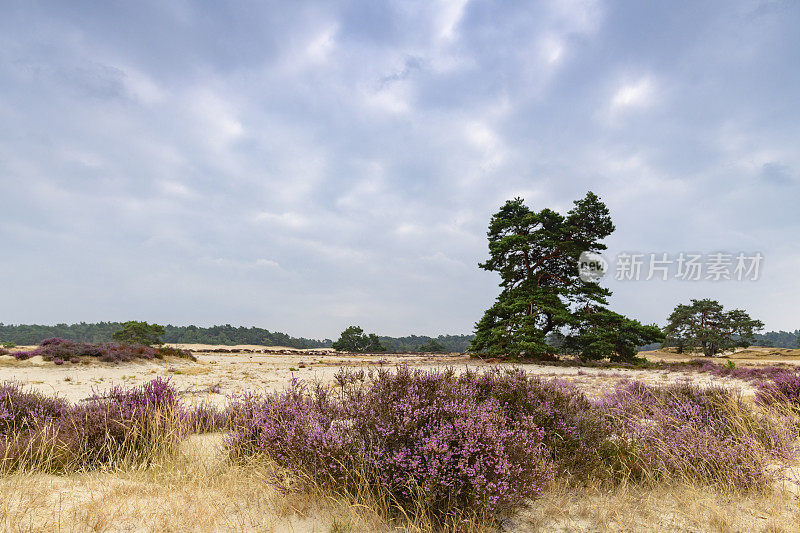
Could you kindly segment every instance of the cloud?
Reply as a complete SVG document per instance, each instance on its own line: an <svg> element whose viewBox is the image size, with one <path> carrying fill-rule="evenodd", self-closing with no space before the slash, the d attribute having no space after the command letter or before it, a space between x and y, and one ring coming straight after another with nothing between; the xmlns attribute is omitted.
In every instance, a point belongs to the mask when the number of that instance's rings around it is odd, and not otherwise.
<svg viewBox="0 0 800 533"><path fill-rule="evenodd" d="M252 218L256 222L265 222L293 229L298 229L306 227L309 225L309 220L298 213L292 212L277 213L265 212L259 212Z"/></svg>
<svg viewBox="0 0 800 533"><path fill-rule="evenodd" d="M624 111L629 109L644 108L651 106L654 102L655 84L649 76L645 76L633 82L623 84L615 93L611 100L610 105L612 112Z"/></svg>
<svg viewBox="0 0 800 533"><path fill-rule="evenodd" d="M467 5L469 0L439 0L440 9L439 16L438 38L445 41L451 41L455 39L457 35L457 27L462 18L464 10Z"/></svg>
<svg viewBox="0 0 800 533"><path fill-rule="evenodd" d="M5 250L0 275L14 283L0 285L0 313L8 323L123 319L133 313L170 323L242 323L308 336L332 337L351 322L384 334L468 332L497 293L497 277L476 267L487 255L486 230L490 217L505 200L521 194L533 208L567 209L590 189L607 201L618 230L609 239L610 254L622 249L649 252L758 248L767 257L764 278L751 288L720 284L614 284L613 307L647 322L662 322L678 300L711 295L749 309L771 328L798 328L795 236L800 229L795 203L800 194L796 93L800 72L796 59L798 6L754 10L745 0L691 9L670 4L581 1L489 3L456 0L431 2L288 3L284 5L157 3L88 7L22 3L8 9L0 23L0 236Z"/></svg>

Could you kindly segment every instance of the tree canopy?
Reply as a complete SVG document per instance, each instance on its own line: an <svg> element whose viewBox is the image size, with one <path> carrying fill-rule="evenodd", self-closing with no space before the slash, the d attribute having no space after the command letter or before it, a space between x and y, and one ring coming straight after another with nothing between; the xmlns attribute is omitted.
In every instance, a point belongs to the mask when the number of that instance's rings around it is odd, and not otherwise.
<svg viewBox="0 0 800 533"><path fill-rule="evenodd" d="M665 329L667 343L678 347L679 351L701 351L704 355L709 357L738 346L748 346L752 343L755 332L763 328L763 322L751 318L745 311L737 309L726 311L718 301L710 299L692 299L690 304L678 304L668 319L668 323Z"/></svg>
<svg viewBox="0 0 800 533"><path fill-rule="evenodd" d="M360 326L350 326L341 333L340 337L332 346L335 350L362 353L385 352L386 348L381 343L377 336L373 333L366 335Z"/></svg>
<svg viewBox="0 0 800 533"><path fill-rule="evenodd" d="M419 346L417 351L422 352L439 353L443 353L447 351L445 347L435 339L431 339L427 342Z"/></svg>
<svg viewBox="0 0 800 533"><path fill-rule="evenodd" d="M148 346L160 345L164 344L161 338L165 334L165 330L163 326L140 321L129 321L122 324L122 328L113 333L112 338L116 341L129 344L140 344Z"/></svg>
<svg viewBox="0 0 800 533"><path fill-rule="evenodd" d="M635 355L635 347L646 343L641 340L662 339L656 326L644 326L606 309L607 298L612 292L596 283L582 280L579 275L578 262L582 252L599 252L607 248L601 241L615 230L608 209L595 193L588 192L585 197L574 202L573 208L563 215L549 209L535 211L526 206L520 197L507 201L491 219L487 235L489 243L489 259L479 265L482 269L499 273L501 291L495 302L476 325L471 349L478 353L515 357L534 357L554 352L548 341L556 333L565 335L564 346L579 351L582 356L592 358L607 356L626 359Z"/></svg>

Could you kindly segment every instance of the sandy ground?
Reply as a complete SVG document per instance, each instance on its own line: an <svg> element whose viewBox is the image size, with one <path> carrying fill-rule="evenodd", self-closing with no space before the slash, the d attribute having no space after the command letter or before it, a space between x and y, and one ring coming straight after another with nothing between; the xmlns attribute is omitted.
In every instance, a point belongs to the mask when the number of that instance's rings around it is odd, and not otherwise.
<svg viewBox="0 0 800 533"><path fill-rule="evenodd" d="M18 531L282 531L315 532L387 530L386 526L334 501L293 494L282 494L270 489L257 469L239 468L223 461L220 434L193 436L183 445L185 454L174 462L142 471L89 473L67 476L16 474L0 479L0 529ZM0 382L11 380L75 402L115 385L134 386L159 376L171 378L187 403L208 401L223 406L230 396L246 391L268 392L282 389L292 377L329 382L342 366L366 369L391 368L400 363L423 369L453 367L457 369L489 367L496 364L459 355L363 355L339 354L326 350L296 350L278 347L236 346L221 354L219 346L183 345L195 352L198 362L179 359L118 364L100 363L54 365L38 358L22 361L0 355ZM774 492L737 497L682 485L660 487L652 490L631 487L552 490L530 508L502 525L505 532L627 531L796 531L800 518L797 478L800 474L794 470L787 474L786 486ZM702 384L719 384L753 395L753 387L744 381L714 377L707 373L648 370L582 368L529 364L518 366L531 374L568 380L595 396L627 378L656 384L686 381ZM800 350L748 349L727 356L739 366L777 363L800 364ZM695 357L655 351L644 354L651 360L680 361Z"/></svg>
<svg viewBox="0 0 800 533"><path fill-rule="evenodd" d="M487 367L497 365L458 354L444 355L390 354L360 355L336 353L329 350L299 350L283 347L178 345L194 352L197 362L174 358L162 361L143 361L118 364L92 361L87 364L67 364L58 366L35 357L24 361L18 361L9 356L0 356L0 382L12 380L50 394L56 394L72 401L77 401L116 385L130 386L140 384L159 376L169 378L188 402L209 401L217 405L225 404L229 396L247 391L268 392L283 389L292 378L314 381L330 382L342 366L367 369L390 368L402 363L421 370L451 367L458 369ZM753 387L745 381L718 378L706 373L674 372L659 370L607 369L526 364L518 366L529 373L545 377L556 377L573 382L594 397L622 380L630 379L655 384L687 380L701 385L714 383L739 389L746 395L753 395ZM734 360L737 365L754 365L784 363L800 365L800 351L766 348L750 348L713 361L724 363L726 359ZM659 351L642 353L652 361L685 361L696 357ZM502 366L516 366L504 362ZM241 353L245 349L254 353Z"/></svg>

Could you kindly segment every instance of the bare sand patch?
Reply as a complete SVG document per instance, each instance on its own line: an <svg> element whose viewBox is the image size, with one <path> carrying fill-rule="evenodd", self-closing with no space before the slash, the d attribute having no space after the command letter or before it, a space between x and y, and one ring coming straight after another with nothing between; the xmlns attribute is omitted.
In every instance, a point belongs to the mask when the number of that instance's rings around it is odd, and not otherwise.
<svg viewBox="0 0 800 533"><path fill-rule="evenodd" d="M583 367L489 362L459 354L346 354L320 350L304 350L290 354L282 353L282 347L264 347L249 345L231 348L254 350L248 353L210 352L206 350L223 348L218 346L198 345L180 345L196 349L197 362L176 358L161 360L141 360L125 363L105 363L98 361L88 361L84 364L55 365L35 357L21 362L9 356L0 356L0 381L13 380L50 394L56 394L72 401L78 401L116 385L131 386L141 384L157 377L168 378L191 401L208 401L216 405L224 405L229 395L237 395L246 391L266 393L283 389L292 378L330 383L341 367L358 368L366 371L391 368L399 364L429 370L453 367L458 371L496 366L521 368L531 374L562 379L572 382L592 396L596 396L624 380L639 380L653 385L686 381L702 385L717 384L738 389L748 396L754 393L753 386L745 381L717 377L702 372L677 372L653 369ZM754 356L750 352L763 353L760 349L750 349L735 356L736 365L773 364L777 363L800 364L800 359L793 354L777 357L765 348L766 357ZM650 360L676 362L696 359L697 355L682 355L666 352L643 352ZM714 362L724 362L725 358L714 358Z"/></svg>

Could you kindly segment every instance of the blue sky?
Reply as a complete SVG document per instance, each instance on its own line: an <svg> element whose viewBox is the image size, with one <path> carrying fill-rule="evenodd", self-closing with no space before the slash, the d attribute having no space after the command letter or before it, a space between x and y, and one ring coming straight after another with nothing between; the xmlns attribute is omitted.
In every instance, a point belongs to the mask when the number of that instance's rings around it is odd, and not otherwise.
<svg viewBox="0 0 800 533"><path fill-rule="evenodd" d="M711 297L748 310L774 330L800 326L800 3L739 1L701 2L501 2L456 0L384 2L3 2L0 29L0 322L33 323L141 319L163 323L255 325L305 336L332 337L352 322L385 335L467 333L497 293L497 277L476 267L487 255L485 234L489 217L506 199L522 195L533 208L565 209L591 189L609 205L617 230L608 240L609 252L760 252L765 256L758 282L605 281L614 292L611 308L642 320L663 324L672 307L693 297Z"/></svg>

